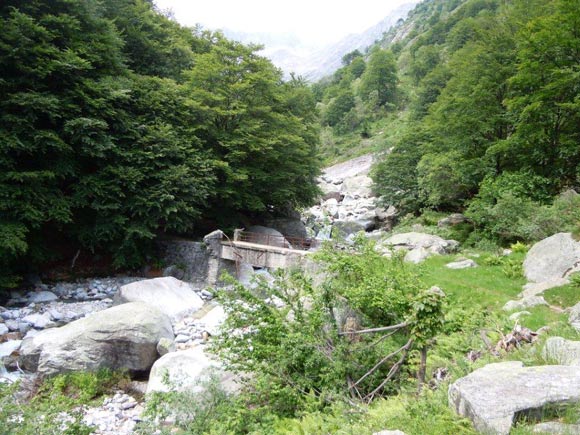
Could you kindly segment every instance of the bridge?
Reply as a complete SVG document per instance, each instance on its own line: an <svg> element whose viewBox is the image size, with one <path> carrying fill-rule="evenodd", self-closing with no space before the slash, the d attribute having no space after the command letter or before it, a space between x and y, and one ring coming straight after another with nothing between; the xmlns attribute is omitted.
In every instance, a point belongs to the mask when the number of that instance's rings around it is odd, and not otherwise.
<svg viewBox="0 0 580 435"><path fill-rule="evenodd" d="M222 233L222 238L220 242L220 255L221 259L230 260L237 263L241 262L249 264L255 267L280 268L287 268L300 265L305 256L311 253L311 249L318 247L318 241L314 239L308 239L294 238L262 233L252 233L241 230L235 230L233 240L230 239Z"/></svg>

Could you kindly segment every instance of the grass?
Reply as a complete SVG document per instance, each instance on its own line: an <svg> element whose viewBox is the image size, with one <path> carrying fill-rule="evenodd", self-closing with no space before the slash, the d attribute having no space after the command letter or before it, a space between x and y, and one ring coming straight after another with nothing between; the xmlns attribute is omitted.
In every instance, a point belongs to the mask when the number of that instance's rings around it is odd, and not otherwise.
<svg viewBox="0 0 580 435"><path fill-rule="evenodd" d="M455 256L434 256L429 258L420 266L422 278L426 285L430 286L435 285L441 287L452 304L467 307L477 307L485 310L494 311L500 310L507 301L517 298L525 282L524 277L514 278L506 276L501 265L486 265L477 257L473 258L479 267L457 270L448 269L445 265L455 260ZM510 259L522 262L524 254L511 254Z"/></svg>
<svg viewBox="0 0 580 435"><path fill-rule="evenodd" d="M572 307L580 301L580 287L576 285L572 284L567 285L553 288L545 291L543 294L546 301L552 305L558 306L563 308Z"/></svg>

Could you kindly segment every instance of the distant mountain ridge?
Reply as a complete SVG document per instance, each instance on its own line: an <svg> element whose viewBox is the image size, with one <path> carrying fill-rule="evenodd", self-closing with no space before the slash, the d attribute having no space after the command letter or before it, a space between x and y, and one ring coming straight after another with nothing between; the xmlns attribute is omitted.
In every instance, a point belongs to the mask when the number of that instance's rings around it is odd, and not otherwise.
<svg viewBox="0 0 580 435"><path fill-rule="evenodd" d="M398 7L378 23L361 33L348 35L338 42L322 47L317 47L304 42L294 35L287 33L278 34L264 33L246 33L224 29L224 34L229 38L245 43L254 43L264 45L263 55L271 59L274 64L283 70L287 77L293 72L313 82L331 74L341 67L341 60L344 55L357 49L363 51L382 38L384 33L388 31L394 26L401 25L407 15L419 1L411 0L410 2Z"/></svg>

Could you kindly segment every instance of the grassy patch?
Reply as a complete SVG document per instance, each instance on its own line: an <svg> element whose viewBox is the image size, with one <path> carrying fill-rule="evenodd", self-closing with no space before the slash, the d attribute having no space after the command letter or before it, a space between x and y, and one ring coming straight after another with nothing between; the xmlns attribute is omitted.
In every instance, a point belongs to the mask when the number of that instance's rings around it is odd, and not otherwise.
<svg viewBox="0 0 580 435"><path fill-rule="evenodd" d="M553 305L559 306L564 308L571 307L580 302L580 287L573 284L569 284L567 285L553 288L545 291L543 295L547 302Z"/></svg>
<svg viewBox="0 0 580 435"><path fill-rule="evenodd" d="M479 267L459 270L448 269L445 265L455 260L455 256L434 256L429 258L420 266L423 280L427 286L437 285L444 290L451 304L467 307L476 307L493 311L500 310L508 300L516 299L526 281L523 277L506 276L503 265L486 265L478 258L473 258ZM523 261L523 254L515 254L510 256L512 261L519 262Z"/></svg>

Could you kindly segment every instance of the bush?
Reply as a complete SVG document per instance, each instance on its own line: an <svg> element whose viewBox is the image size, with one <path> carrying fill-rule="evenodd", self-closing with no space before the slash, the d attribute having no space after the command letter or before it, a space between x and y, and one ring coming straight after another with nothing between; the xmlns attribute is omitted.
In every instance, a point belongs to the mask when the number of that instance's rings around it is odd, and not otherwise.
<svg viewBox="0 0 580 435"><path fill-rule="evenodd" d="M313 287L301 272L278 276L272 285L261 282L256 289L248 289L236 283L232 289L221 293L220 297L228 316L225 329L236 333L217 336L214 348L226 362L230 370L260 374L257 378L267 381L268 391L257 398L259 407L267 405L275 414L284 417L291 417L304 408L323 410L333 402L349 398L353 394L367 401L399 391L400 373L405 371L406 357L414 346L422 348L437 334L442 325L443 294L423 290L416 272L398 256L388 259L375 252L373 245L359 240L352 253L327 247L318 257L327 273L327 280L319 287ZM398 324L381 339L381 334L353 334L354 330L387 327Z"/></svg>

